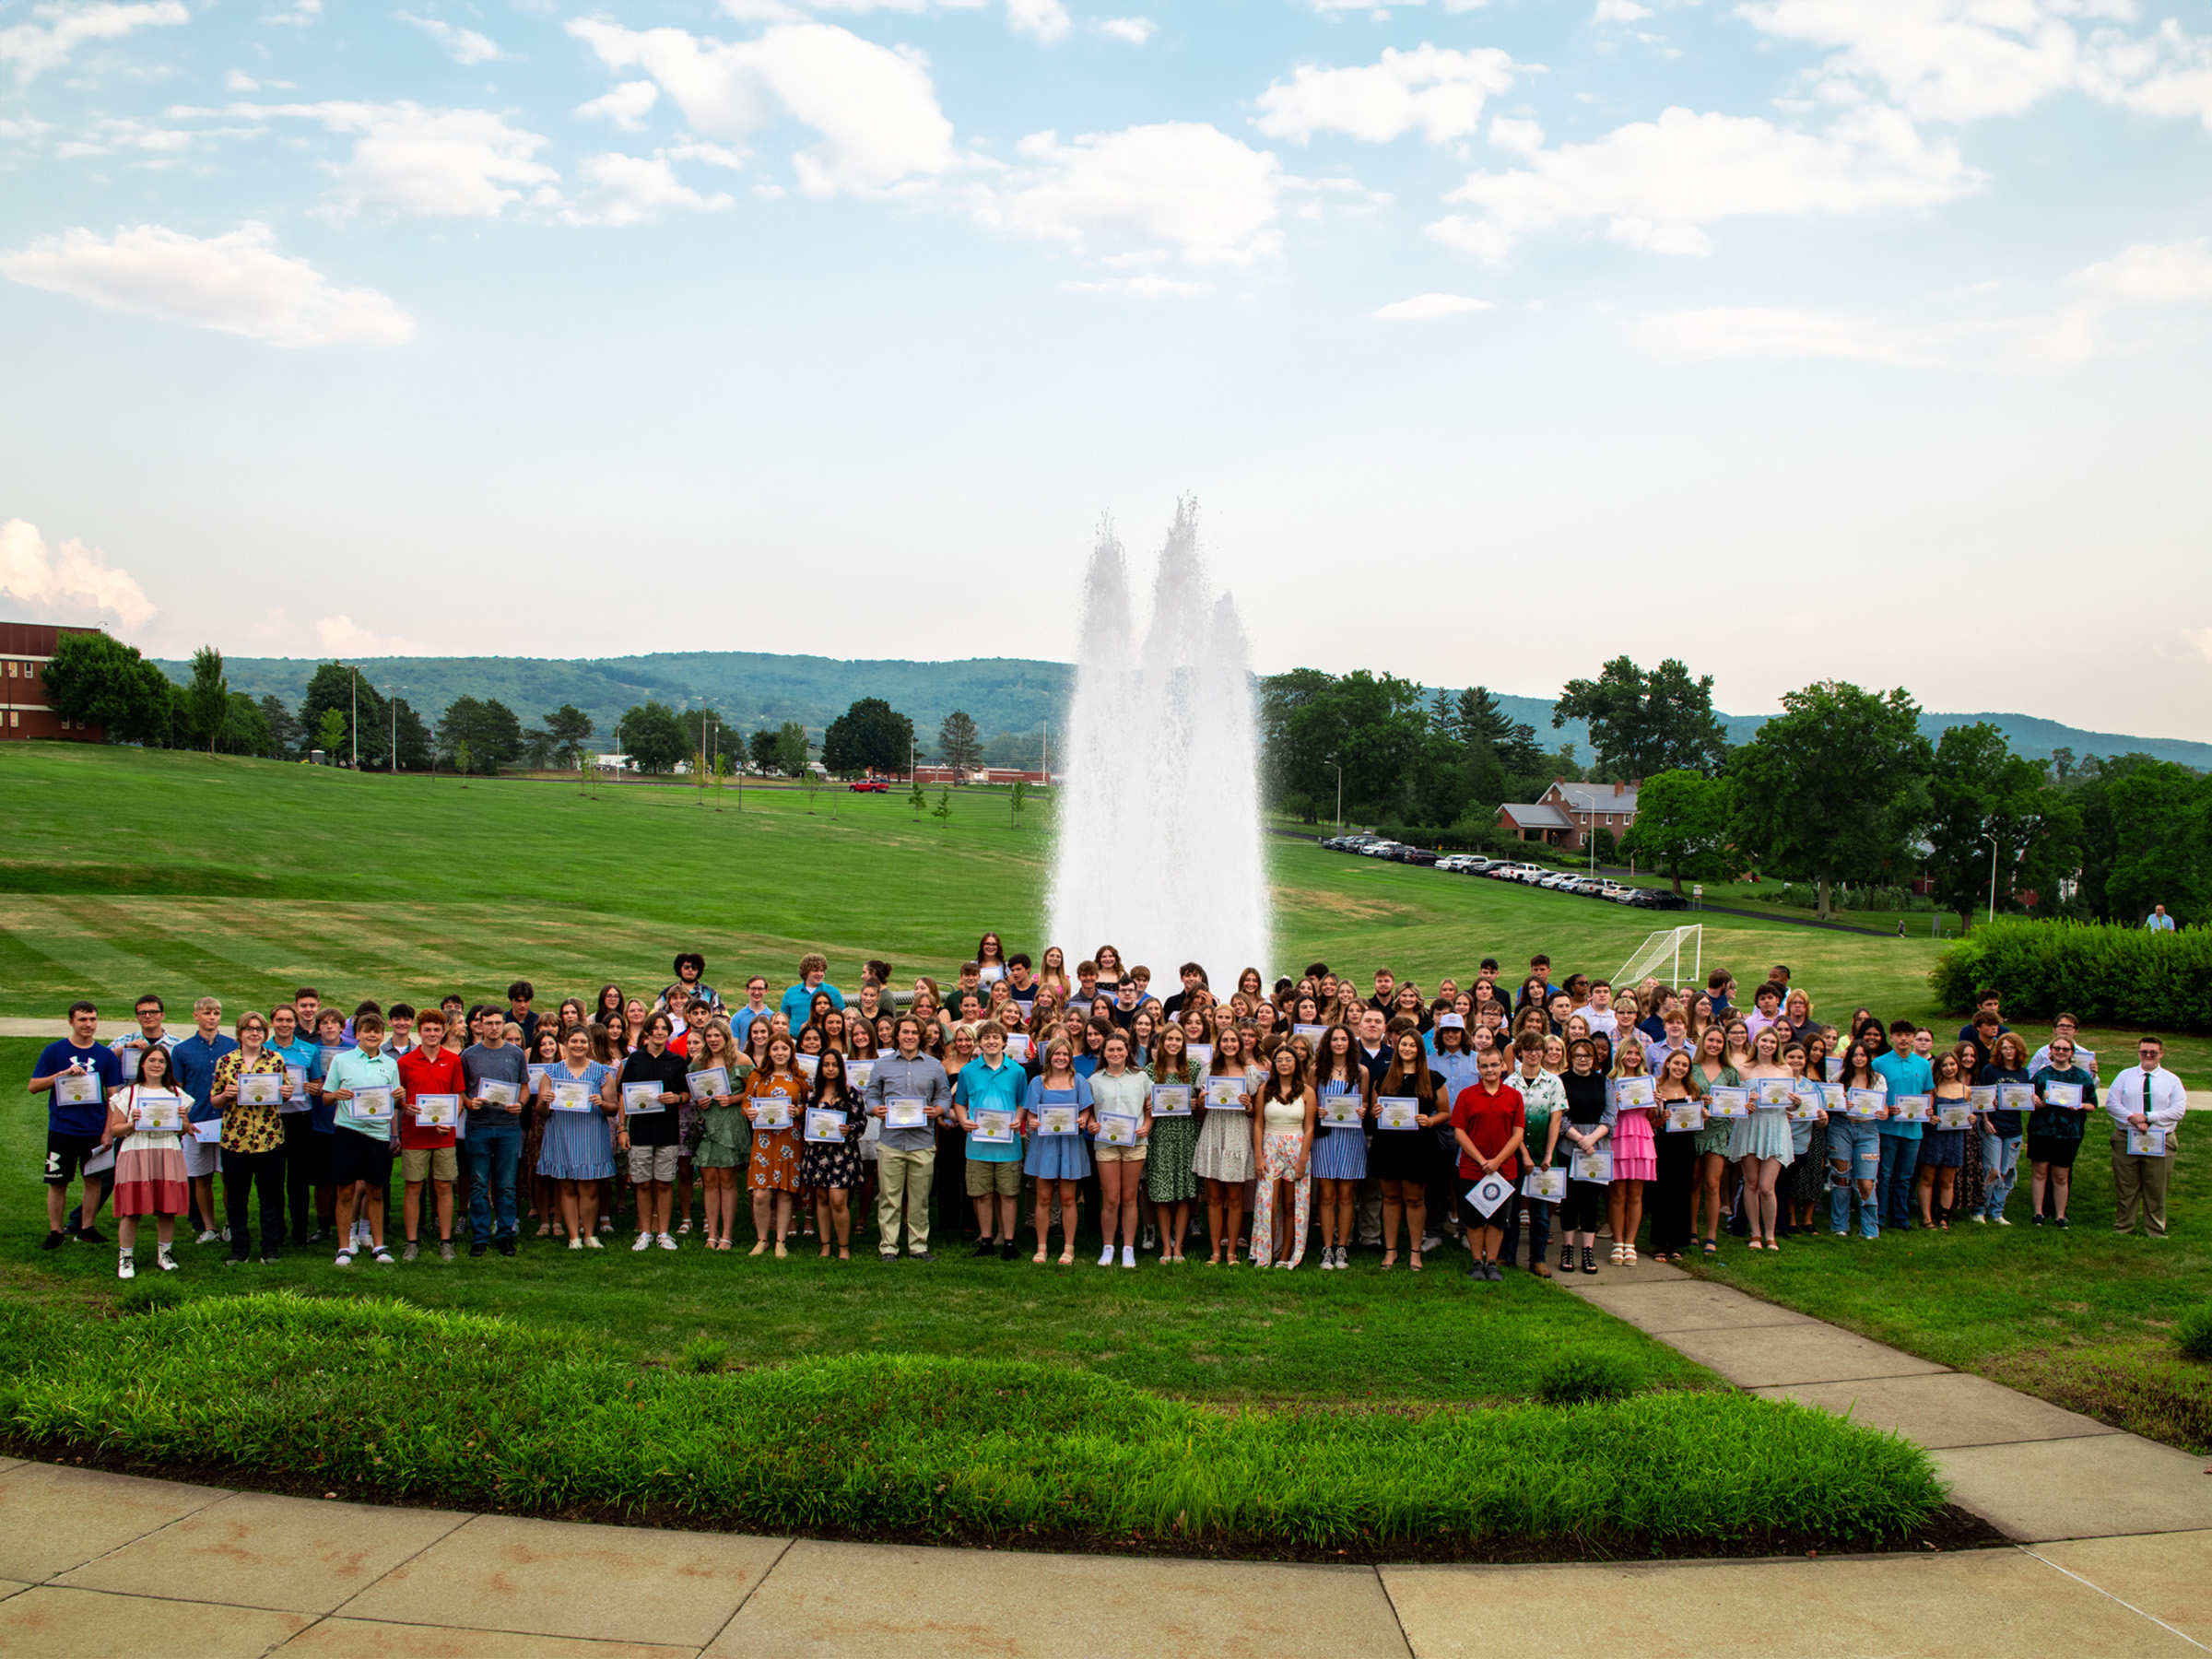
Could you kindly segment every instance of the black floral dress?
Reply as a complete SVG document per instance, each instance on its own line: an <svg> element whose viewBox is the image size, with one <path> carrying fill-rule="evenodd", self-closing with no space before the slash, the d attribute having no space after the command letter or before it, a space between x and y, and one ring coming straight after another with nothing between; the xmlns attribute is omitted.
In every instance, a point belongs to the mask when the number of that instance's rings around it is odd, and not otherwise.
<svg viewBox="0 0 2212 1659"><path fill-rule="evenodd" d="M865 1128L866 1119L861 1098L848 1095L841 1104L845 1117L845 1139L840 1143L805 1143L800 1184L812 1189L851 1189L860 1185L861 1167L858 1142ZM799 1112L800 1133L804 1134L805 1112ZM833 1110L838 1108L817 1105L806 1110Z"/></svg>

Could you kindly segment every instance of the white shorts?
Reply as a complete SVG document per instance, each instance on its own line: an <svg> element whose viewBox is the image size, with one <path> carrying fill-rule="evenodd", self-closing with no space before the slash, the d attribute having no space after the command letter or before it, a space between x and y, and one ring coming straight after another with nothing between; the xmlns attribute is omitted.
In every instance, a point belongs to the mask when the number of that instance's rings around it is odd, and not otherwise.
<svg viewBox="0 0 2212 1659"><path fill-rule="evenodd" d="M191 1136L185 1136L182 1147L186 1171L188 1178L196 1178L213 1175L218 1172L221 1147L217 1143L203 1143Z"/></svg>

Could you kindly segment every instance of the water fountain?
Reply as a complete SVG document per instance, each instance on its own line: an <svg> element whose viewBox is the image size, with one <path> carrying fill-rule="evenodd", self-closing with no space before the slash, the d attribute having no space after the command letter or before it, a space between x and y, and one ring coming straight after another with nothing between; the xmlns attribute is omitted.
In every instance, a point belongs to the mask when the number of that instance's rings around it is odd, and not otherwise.
<svg viewBox="0 0 2212 1659"><path fill-rule="evenodd" d="M1270 974L1270 914L1260 823L1257 733L1246 641L1233 598L1212 589L1198 541L1196 501L1179 500L1152 582L1149 624L1138 642L1124 552L1110 520L1102 522L1087 576L1075 684L1067 723L1056 847L1048 902L1048 936L1068 951L1070 968L1102 944L1114 944L1127 963L1150 965L1158 995L1176 990L1175 968L1185 959L1204 963L1218 994L1227 996L1245 966Z"/></svg>

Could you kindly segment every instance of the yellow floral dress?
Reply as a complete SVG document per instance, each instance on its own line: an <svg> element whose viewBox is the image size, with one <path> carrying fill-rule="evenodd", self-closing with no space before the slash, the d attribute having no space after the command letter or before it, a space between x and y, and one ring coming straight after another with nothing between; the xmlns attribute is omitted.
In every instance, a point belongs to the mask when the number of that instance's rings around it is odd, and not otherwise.
<svg viewBox="0 0 2212 1659"><path fill-rule="evenodd" d="M239 1153L260 1153L276 1149L284 1144L279 1105L253 1105L234 1100L223 1109L222 1148ZM284 1075L284 1057L265 1046L250 1065L246 1064L242 1049L227 1053L217 1061L212 1091L218 1094L233 1086L242 1072Z"/></svg>

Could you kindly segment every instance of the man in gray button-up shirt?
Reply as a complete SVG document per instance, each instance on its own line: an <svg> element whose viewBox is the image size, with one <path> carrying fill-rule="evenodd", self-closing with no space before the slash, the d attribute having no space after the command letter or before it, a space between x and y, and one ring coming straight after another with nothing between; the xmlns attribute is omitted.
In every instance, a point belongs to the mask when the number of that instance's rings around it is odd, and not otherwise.
<svg viewBox="0 0 2212 1659"><path fill-rule="evenodd" d="M878 1209L879 1250L886 1263L897 1260L901 1211L904 1207L908 1252L922 1262L935 1262L928 1248L928 1208L935 1153L935 1124L948 1111L952 1087L940 1062L920 1052L921 1022L915 1015L900 1017L896 1027L898 1053L877 1059L865 1094L869 1113L883 1122L878 1143ZM920 1126L894 1127L888 1123L888 1102L897 1100L923 1101L926 1122Z"/></svg>

